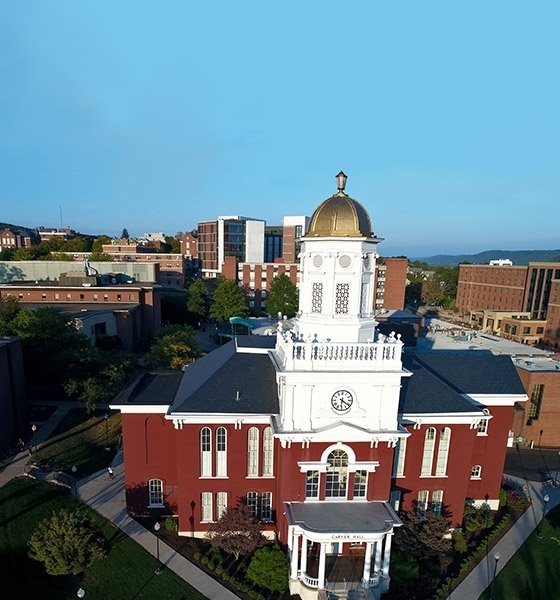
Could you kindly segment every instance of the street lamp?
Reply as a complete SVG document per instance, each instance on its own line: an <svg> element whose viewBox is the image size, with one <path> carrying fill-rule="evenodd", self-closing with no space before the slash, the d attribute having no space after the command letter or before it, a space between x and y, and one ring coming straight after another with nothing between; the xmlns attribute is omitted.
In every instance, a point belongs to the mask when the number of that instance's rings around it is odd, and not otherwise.
<svg viewBox="0 0 560 600"><path fill-rule="evenodd" d="M494 554L494 571L492 580L490 588L490 600L493 600L493 593L494 583L497 573L497 571L498 563L501 557L500 553L497 550Z"/></svg>
<svg viewBox="0 0 560 600"><path fill-rule="evenodd" d="M75 478L76 476L77 471L77 467L78 466L74 465L71 468L72 476L74 477L74 481L72 483L72 487L75 499L77 499L77 482Z"/></svg>
<svg viewBox="0 0 560 600"><path fill-rule="evenodd" d="M80 587L77 592L77 597L80 598L84 598L85 596L85 591L84 589Z"/></svg>
<svg viewBox="0 0 560 600"><path fill-rule="evenodd" d="M159 533L161 526L159 522L155 522L154 529L156 533L156 554L158 563L158 567L156 569L155 574L159 576L162 572L162 570L160 561L159 542Z"/></svg>
<svg viewBox="0 0 560 600"><path fill-rule="evenodd" d="M33 443L33 438L37 430L37 428L36 424L32 424L31 428L32 432L31 449L31 454L33 454L35 450Z"/></svg>
<svg viewBox="0 0 560 600"><path fill-rule="evenodd" d="M106 440L106 445L105 450L108 451L110 450L108 435L108 420L109 416L108 413L105 413L103 419L104 417L105 422Z"/></svg>

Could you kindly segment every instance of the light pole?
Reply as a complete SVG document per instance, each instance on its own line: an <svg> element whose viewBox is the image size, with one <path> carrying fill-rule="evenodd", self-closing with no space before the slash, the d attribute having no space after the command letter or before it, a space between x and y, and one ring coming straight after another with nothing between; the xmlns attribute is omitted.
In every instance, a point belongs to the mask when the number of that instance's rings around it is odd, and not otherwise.
<svg viewBox="0 0 560 600"><path fill-rule="evenodd" d="M159 522L156 522L154 526L155 533L156 537L156 554L158 563L158 567L156 568L155 573L157 575L161 575L162 571L160 560L159 543L159 533L161 526Z"/></svg>
<svg viewBox="0 0 560 600"><path fill-rule="evenodd" d="M104 417L105 422L106 440L106 445L105 450L108 451L110 450L108 434L108 420L109 416L108 413L105 413L103 419Z"/></svg>
<svg viewBox="0 0 560 600"><path fill-rule="evenodd" d="M33 454L35 450L33 443L33 439L35 434L37 430L37 428L36 424L32 424L31 428L32 432L31 449L31 454Z"/></svg>
<svg viewBox="0 0 560 600"><path fill-rule="evenodd" d="M497 573L497 571L498 563L501 557L500 553L497 550L494 554L494 569L493 576L490 588L490 600L493 600L493 595L494 583Z"/></svg>
<svg viewBox="0 0 560 600"><path fill-rule="evenodd" d="M72 475L74 479L72 483L72 487L74 496L77 501L77 482L75 478L76 477L77 469L76 465L73 465L71 468Z"/></svg>

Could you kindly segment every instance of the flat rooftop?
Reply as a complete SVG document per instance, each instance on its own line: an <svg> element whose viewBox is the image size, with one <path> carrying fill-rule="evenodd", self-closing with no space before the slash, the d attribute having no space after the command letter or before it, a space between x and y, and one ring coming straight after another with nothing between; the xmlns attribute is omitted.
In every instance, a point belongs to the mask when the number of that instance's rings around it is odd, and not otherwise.
<svg viewBox="0 0 560 600"><path fill-rule="evenodd" d="M426 326L431 325L438 330L432 332L428 332L426 336L418 338L417 347L418 352L442 351L441 350L465 351L488 350L497 355L503 354L515 357L539 357L543 358L552 356L552 352L536 348L532 346L501 338L491 334L460 327L448 322L433 318L426 318ZM471 339L461 339L467 337L466 333L474 335Z"/></svg>

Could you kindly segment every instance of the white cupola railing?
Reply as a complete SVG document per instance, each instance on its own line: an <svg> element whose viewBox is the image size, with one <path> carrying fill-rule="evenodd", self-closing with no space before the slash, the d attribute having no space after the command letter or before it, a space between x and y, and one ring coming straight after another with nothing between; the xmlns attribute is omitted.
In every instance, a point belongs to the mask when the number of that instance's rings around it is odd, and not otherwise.
<svg viewBox="0 0 560 600"><path fill-rule="evenodd" d="M296 371L357 371L364 370L389 371L402 371L401 355L403 344L400 339L400 335L396 335L393 331L389 337L379 334L377 341L364 343L319 341L313 339L299 340L294 338L292 332L278 332L276 350L282 362L284 369Z"/></svg>

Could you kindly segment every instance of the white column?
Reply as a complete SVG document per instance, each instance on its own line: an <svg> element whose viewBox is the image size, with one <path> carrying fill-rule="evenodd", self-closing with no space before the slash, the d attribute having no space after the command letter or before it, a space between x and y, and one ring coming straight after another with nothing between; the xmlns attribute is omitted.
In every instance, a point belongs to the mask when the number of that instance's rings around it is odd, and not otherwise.
<svg viewBox="0 0 560 600"><path fill-rule="evenodd" d="M318 572L318 589L325 589L325 577L326 555L326 543L322 542L320 544L320 550Z"/></svg>
<svg viewBox="0 0 560 600"><path fill-rule="evenodd" d="M385 548L383 560L383 565L382 569L384 578L389 576L389 570L391 550L391 545L393 533L388 533L385 538Z"/></svg>
<svg viewBox="0 0 560 600"><path fill-rule="evenodd" d="M364 564L362 584L364 587L368 587L369 583L371 568L371 562L373 546L373 542L366 542L366 549L364 559Z"/></svg>
<svg viewBox="0 0 560 600"><path fill-rule="evenodd" d="M377 540L375 543L375 570L376 572L380 570L381 568L381 556L382 544L382 540Z"/></svg>
<svg viewBox="0 0 560 600"><path fill-rule="evenodd" d="M300 569L303 575L304 574L305 574L307 570L307 562L308 542L306 536L302 536L302 543L301 556Z"/></svg>
<svg viewBox="0 0 560 600"><path fill-rule="evenodd" d="M297 579L298 554L299 548L299 534L296 534L294 530L292 539L291 558L291 563L290 578L294 580Z"/></svg>

